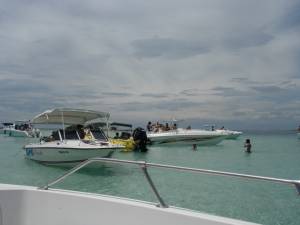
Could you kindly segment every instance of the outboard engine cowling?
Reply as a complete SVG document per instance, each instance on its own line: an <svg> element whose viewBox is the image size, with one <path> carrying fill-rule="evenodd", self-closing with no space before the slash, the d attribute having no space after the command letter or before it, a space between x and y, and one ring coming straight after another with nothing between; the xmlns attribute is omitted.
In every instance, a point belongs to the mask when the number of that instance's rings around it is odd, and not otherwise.
<svg viewBox="0 0 300 225"><path fill-rule="evenodd" d="M133 132L133 139L135 143L135 150L140 150L142 152L146 152L148 150L146 146L147 142L147 136L146 132L143 128L140 127L136 128Z"/></svg>

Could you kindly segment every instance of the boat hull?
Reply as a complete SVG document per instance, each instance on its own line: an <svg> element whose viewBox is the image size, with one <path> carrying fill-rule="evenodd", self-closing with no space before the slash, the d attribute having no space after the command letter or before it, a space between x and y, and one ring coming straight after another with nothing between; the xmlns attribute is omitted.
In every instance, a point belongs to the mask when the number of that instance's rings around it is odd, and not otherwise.
<svg viewBox="0 0 300 225"><path fill-rule="evenodd" d="M226 135L222 134L218 134L214 132L201 130L200 131L196 130L177 130L179 131L174 131L157 133L153 133L147 134L147 137L150 141L152 144L173 145L171 144L178 145L186 145L190 144L205 145L215 145L219 143L226 138Z"/></svg>
<svg viewBox="0 0 300 225"><path fill-rule="evenodd" d="M30 144L25 146L24 149L25 157L29 159L43 163L50 164L63 164L80 162L94 157L108 157L112 155L114 151L123 149L125 147L118 145L114 145L110 144L106 145L94 144L87 144L83 142L79 141L70 141L62 142L56 141L58 142L54 142L35 144Z"/></svg>

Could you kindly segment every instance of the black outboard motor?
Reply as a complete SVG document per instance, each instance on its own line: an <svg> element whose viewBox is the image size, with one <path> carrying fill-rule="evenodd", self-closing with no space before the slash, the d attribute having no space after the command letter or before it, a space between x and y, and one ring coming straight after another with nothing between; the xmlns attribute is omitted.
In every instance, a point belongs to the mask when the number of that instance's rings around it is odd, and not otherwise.
<svg viewBox="0 0 300 225"><path fill-rule="evenodd" d="M146 132L143 128L139 127L137 128L133 131L133 139L135 142L135 151L141 150L139 151L143 152L146 152L148 150L146 146L147 142L147 136Z"/></svg>

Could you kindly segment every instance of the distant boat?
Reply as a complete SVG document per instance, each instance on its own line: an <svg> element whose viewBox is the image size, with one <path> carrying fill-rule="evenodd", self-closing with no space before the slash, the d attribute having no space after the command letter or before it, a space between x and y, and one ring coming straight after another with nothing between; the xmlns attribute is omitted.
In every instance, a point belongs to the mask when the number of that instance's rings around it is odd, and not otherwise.
<svg viewBox="0 0 300 225"><path fill-rule="evenodd" d="M188 129L178 128L176 129L167 131L149 132L147 133L147 137L153 145L154 144L162 144L167 145L171 144L182 145L192 144L203 145L215 145L219 143L227 137L227 135L218 132L205 130L195 129Z"/></svg>
<svg viewBox="0 0 300 225"><path fill-rule="evenodd" d="M29 144L24 147L25 153L25 157L29 159L48 164L60 164L75 163L83 161L93 157L109 157L115 150L124 149L124 146L110 143L102 130L94 128L88 129L88 138L81 137L81 129L76 129L76 126L83 127L87 121L100 118L108 119L109 113L88 110L61 108L48 110L36 116L32 121L33 123L40 124L57 124L62 123L63 127L67 125L75 125L73 129L64 129L53 132L53 135L37 143Z"/></svg>
<svg viewBox="0 0 300 225"><path fill-rule="evenodd" d="M3 122L2 124L1 122L0 133L1 134L6 134L6 130L9 128L13 128L15 126L14 123L8 122Z"/></svg>
<svg viewBox="0 0 300 225"><path fill-rule="evenodd" d="M32 138L41 136L40 135L40 131L39 130L32 127L30 121L15 121L15 123L3 123L4 127L1 131L0 133L5 134L9 136L16 137L28 137Z"/></svg>

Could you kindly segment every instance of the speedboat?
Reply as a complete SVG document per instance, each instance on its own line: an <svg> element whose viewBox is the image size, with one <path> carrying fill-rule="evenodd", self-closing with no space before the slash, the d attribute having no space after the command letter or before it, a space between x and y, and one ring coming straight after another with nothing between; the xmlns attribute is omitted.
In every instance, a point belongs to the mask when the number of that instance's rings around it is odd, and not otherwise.
<svg viewBox="0 0 300 225"><path fill-rule="evenodd" d="M96 129L92 127L87 128L88 130L88 136L82 136L83 128L86 122L94 119L103 118L108 120L109 116L109 113L88 110L61 108L48 110L40 114L33 118L32 123L37 124L57 124L62 123L63 129L53 132L51 136L41 139L39 143L32 143L24 146L25 157L32 160L47 164L62 164L77 163L93 157L109 157L117 150L122 150L124 146L117 144L110 143L104 133L100 129ZM72 129L65 128L68 124Z"/></svg>
<svg viewBox="0 0 300 225"><path fill-rule="evenodd" d="M6 130L14 127L16 125L14 123L8 122L3 122L2 124L1 122L0 133L1 134L6 134Z"/></svg>
<svg viewBox="0 0 300 225"><path fill-rule="evenodd" d="M175 128L177 129L172 129L167 131L147 132L147 137L153 145L154 144L169 144L184 145L188 144L205 145L215 145L219 143L227 137L227 135L225 134L212 131L197 129L191 129Z"/></svg>
<svg viewBox="0 0 300 225"><path fill-rule="evenodd" d="M235 131L226 129L216 129L216 132L224 134L227 136L226 139L237 139L240 135L244 134L243 133L239 131Z"/></svg>
<svg viewBox="0 0 300 225"><path fill-rule="evenodd" d="M0 184L0 204L1 202L0 224L27 225L50 225L54 224L59 225L69 224L76 225L96 225L100 224L113 225L117 224L128 225L137 225L141 224L146 225L160 224L169 225L231 225L254 225L254 223L244 221L225 217L216 216L168 205L159 193L147 169L148 167L152 167L177 170L184 172L202 173L213 175L218 175L260 180L283 183L290 185L295 185L299 194L300 190L300 181L257 176L217 171L183 167L161 164L148 163L141 161L133 161L103 158L93 158L81 163L53 181L49 182L44 186L38 187L14 185L4 184ZM90 163L96 162L109 163L139 166L145 177L158 202L154 203L131 199L111 196L58 189L52 189L51 186L56 184Z"/></svg>
<svg viewBox="0 0 300 225"><path fill-rule="evenodd" d="M4 127L1 133L14 137L27 137L31 138L38 137L40 136L40 132L39 130L32 127L30 121L15 121L15 123L6 123L8 125ZM5 125L5 123L3 124Z"/></svg>

